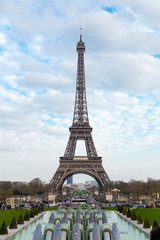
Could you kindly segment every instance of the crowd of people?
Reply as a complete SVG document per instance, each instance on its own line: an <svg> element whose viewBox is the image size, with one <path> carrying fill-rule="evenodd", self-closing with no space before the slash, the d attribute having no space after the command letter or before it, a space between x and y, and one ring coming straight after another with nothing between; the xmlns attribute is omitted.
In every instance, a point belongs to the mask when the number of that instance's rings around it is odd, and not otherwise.
<svg viewBox="0 0 160 240"><path fill-rule="evenodd" d="M0 202L0 209L4 210L8 210L11 209L11 206L6 204L5 200L4 202Z"/></svg>

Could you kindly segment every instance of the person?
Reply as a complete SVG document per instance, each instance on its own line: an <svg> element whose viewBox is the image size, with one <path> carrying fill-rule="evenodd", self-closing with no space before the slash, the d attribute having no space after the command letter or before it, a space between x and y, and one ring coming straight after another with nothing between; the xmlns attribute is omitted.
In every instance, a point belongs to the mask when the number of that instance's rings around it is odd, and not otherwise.
<svg viewBox="0 0 160 240"><path fill-rule="evenodd" d="M150 237L150 240L160 240L160 227L159 226L155 228L151 231Z"/></svg>

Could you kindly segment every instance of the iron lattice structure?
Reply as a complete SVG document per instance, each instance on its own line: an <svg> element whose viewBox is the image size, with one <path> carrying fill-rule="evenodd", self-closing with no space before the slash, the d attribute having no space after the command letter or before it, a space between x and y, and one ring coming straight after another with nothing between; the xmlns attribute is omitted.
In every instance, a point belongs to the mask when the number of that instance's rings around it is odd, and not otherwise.
<svg viewBox="0 0 160 240"><path fill-rule="evenodd" d="M80 40L77 44L78 59L77 70L76 92L75 99L75 103L73 119L72 126L69 128L70 134L67 146L63 157L60 157L60 163L58 168L50 182L50 189L55 193L61 192L62 186L65 180L70 176L79 173L83 173L92 176L98 183L100 192L103 194L108 184L109 178L102 165L102 158L98 156L93 140L91 132L92 132L92 128L90 127L89 122L87 106L86 91L85 80L84 57L85 45L82 40L82 36L80 33ZM76 157L75 152L77 140L84 140L86 148L87 156L85 157Z"/></svg>

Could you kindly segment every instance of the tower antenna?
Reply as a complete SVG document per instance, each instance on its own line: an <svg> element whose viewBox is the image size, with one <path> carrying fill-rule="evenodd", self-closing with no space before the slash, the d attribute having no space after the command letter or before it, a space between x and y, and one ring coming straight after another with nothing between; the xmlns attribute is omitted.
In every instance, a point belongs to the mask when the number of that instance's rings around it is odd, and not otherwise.
<svg viewBox="0 0 160 240"><path fill-rule="evenodd" d="M80 28L80 41L82 41L82 28Z"/></svg>

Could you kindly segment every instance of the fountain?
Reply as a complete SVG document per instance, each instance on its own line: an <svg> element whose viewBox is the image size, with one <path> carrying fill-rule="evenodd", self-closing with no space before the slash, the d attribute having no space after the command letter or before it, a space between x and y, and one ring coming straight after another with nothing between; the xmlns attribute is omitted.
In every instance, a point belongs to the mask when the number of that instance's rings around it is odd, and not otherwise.
<svg viewBox="0 0 160 240"><path fill-rule="evenodd" d="M69 207L68 209L62 208L59 207L57 211L51 212L46 212L42 219L39 219L35 222L30 224L27 229L25 229L15 235L10 239L18 240L20 239L23 240L29 239L32 240L85 240L122 240L136 240L134 239L142 240L149 239L146 235L137 229L135 229L132 225L125 221L112 211L102 211L98 205L95 209L91 209L88 205L87 209L82 209L79 205L78 209L73 209L73 207Z"/></svg>

